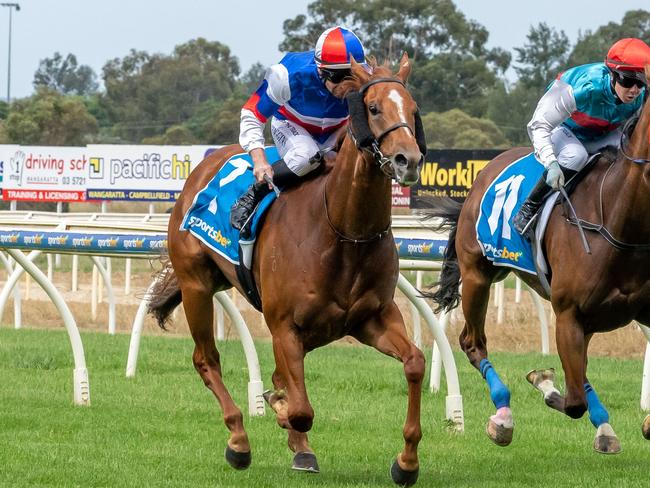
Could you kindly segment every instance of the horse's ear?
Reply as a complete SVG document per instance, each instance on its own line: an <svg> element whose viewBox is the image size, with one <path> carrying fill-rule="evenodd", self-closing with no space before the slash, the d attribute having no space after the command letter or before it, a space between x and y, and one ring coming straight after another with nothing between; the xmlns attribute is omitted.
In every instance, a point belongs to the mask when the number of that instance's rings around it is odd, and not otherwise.
<svg viewBox="0 0 650 488"><path fill-rule="evenodd" d="M400 61L399 66L399 70L395 76L406 83L406 82L411 71L411 64L407 53L404 52Z"/></svg>
<svg viewBox="0 0 650 488"><path fill-rule="evenodd" d="M361 81L361 85L362 85L368 82L370 78L370 74L364 66L363 64L357 63L354 57L350 57L351 67L352 72L354 77Z"/></svg>

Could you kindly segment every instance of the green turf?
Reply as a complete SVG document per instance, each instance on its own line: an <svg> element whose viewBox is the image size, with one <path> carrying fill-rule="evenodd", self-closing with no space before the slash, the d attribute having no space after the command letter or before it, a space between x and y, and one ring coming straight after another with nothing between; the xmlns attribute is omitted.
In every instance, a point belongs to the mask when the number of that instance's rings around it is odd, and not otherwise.
<svg viewBox="0 0 650 488"><path fill-rule="evenodd" d="M192 340L174 337L143 337L137 376L129 381L124 376L129 337L82 333L89 373L92 407L72 406L72 358L66 333L59 331L0 329L0 334L0 486L125 487L185 486L200 487L235 486L265 487L304 486L392 486L388 468L403 444L401 433L405 411L406 389L400 364L364 347L331 346L309 354L306 367L307 386L316 414L311 440L321 467L320 475L296 473L289 469L291 458L285 435L267 409L267 417L245 419L253 450L253 465L245 472L235 472L222 459L227 436L217 405L191 366ZM424 436L420 446L421 475L417 486L646 486L650 445L639 435L643 415L638 406L642 365L639 360L591 359L589 375L610 411L613 426L622 441L623 454L605 457L592 451L593 428L586 417L575 422L544 406L540 395L527 384L523 376L530 368L559 365L558 358L535 355L495 354L490 358L504 380L511 388L516 427L513 445L503 449L491 444L484 433L485 423L493 411L484 382L461 355L457 359L465 409L466 433L449 433L444 418L444 394L423 393L422 423ZM247 372L241 346L236 341L221 344L225 378L237 403L246 411ZM268 343L259 343L258 348L265 382L272 371L272 353Z"/></svg>

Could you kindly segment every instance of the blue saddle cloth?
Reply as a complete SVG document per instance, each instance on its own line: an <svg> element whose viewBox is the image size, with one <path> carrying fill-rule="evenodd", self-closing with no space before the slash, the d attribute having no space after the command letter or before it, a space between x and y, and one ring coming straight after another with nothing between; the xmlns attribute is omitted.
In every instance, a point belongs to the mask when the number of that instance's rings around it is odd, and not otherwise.
<svg viewBox="0 0 650 488"><path fill-rule="evenodd" d="M254 181L252 160L248 154L242 153L233 156L227 161L213 178L196 196L193 204L186 214L181 225L181 229L187 230L213 250L236 265L240 265L240 231L230 226L230 209L235 202L250 186ZM270 192L257 206L251 222L251 235L255 237L260 226L261 218L273 201L277 198L275 192ZM268 161L274 162L280 159L276 147L266 147L265 152ZM254 237L247 242L254 242Z"/></svg>
<svg viewBox="0 0 650 488"><path fill-rule="evenodd" d="M492 183L485 193L481 202L479 217L476 224L477 238L485 256L496 265L510 267L537 275L535 266L531 242L519 235L512 225L512 220L544 171L543 165L537 161L533 152L512 163L503 170Z"/></svg>

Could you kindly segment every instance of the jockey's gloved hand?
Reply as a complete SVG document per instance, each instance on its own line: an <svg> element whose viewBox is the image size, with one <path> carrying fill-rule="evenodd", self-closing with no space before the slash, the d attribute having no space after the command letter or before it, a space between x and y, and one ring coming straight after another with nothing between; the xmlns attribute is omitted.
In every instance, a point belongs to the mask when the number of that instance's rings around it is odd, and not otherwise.
<svg viewBox="0 0 650 488"><path fill-rule="evenodd" d="M547 168L546 180L546 184L553 188L553 190L559 190L563 186L565 182L563 173L557 161L553 161Z"/></svg>

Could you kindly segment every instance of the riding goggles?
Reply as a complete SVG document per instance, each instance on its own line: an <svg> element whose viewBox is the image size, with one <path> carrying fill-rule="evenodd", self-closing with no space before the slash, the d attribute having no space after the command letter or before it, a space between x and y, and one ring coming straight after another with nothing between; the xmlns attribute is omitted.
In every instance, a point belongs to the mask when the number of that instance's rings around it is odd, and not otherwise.
<svg viewBox="0 0 650 488"><path fill-rule="evenodd" d="M616 82L624 88L628 89L636 86L639 88L643 88L647 86L647 81L643 72L627 72L615 71L616 77Z"/></svg>
<svg viewBox="0 0 650 488"><path fill-rule="evenodd" d="M351 77L351 69L339 69L335 70L331 69L321 68L321 75L324 81L328 80L335 84L342 82L346 78Z"/></svg>

